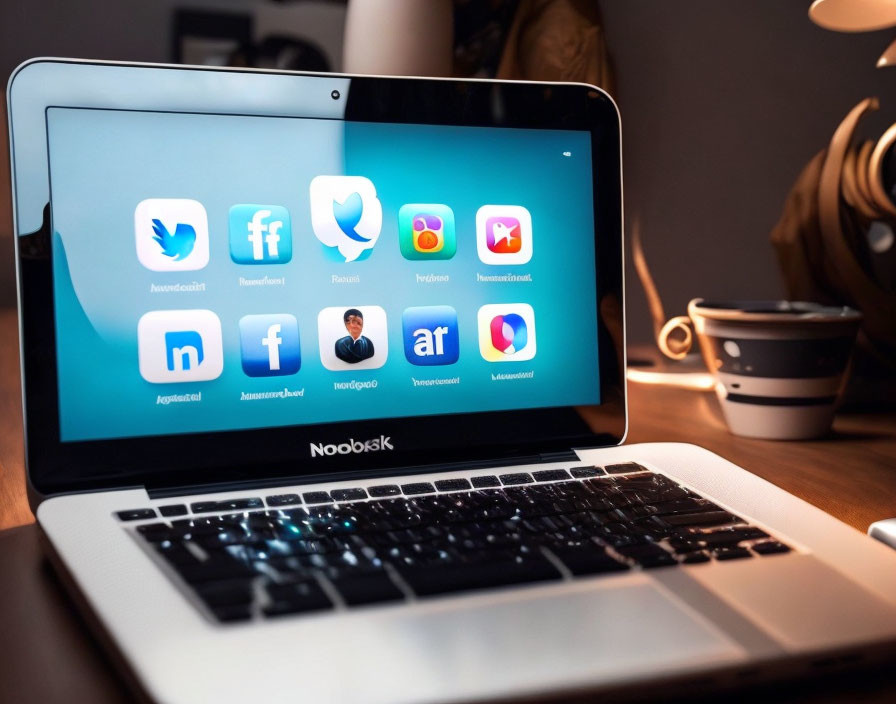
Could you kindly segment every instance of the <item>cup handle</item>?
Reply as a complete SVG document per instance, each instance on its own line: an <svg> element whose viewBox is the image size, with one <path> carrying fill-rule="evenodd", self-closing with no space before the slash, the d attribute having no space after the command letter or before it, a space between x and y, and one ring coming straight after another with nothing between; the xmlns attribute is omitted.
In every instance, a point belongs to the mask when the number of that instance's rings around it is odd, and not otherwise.
<svg viewBox="0 0 896 704"><path fill-rule="evenodd" d="M688 316L676 316L667 321L660 331L657 337L657 344L661 352L670 359L681 360L690 352L693 342L692 322ZM674 337L673 333L679 330L683 333L683 338Z"/></svg>

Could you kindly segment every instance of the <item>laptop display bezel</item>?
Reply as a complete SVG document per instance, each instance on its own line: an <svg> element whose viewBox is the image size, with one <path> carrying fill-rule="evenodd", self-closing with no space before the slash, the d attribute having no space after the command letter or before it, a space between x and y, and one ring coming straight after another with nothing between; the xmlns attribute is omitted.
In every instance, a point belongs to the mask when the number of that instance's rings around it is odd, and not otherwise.
<svg viewBox="0 0 896 704"><path fill-rule="evenodd" d="M22 65L11 77L8 95L18 277L27 471L30 484L38 495L139 486L163 490L260 482L275 484L410 472L435 465L464 467L500 463L515 463L576 448L611 446L623 441L626 431L623 302L621 152L619 115L614 103L604 91L588 85L300 74L279 72L55 60L39 60ZM591 132L594 193L595 263L597 290L595 332L599 353L600 405L408 417L245 430L62 443L59 432L49 195L40 203L41 179L49 181L46 145L35 145L36 127L20 128L26 120L43 122L42 137L46 140L46 110L50 107L101 107L102 77L121 82L123 70L133 96L140 96L141 81L148 87L133 108L182 111L230 112L212 104L236 81L299 81L318 111L305 105L279 105L267 112L262 104L255 113L311 117L338 108L342 119L365 122L584 130ZM394 450L310 457L310 443L342 445L350 438L361 441L386 436ZM166 101L159 93L159 71L167 83L203 79L192 108L183 100ZM71 81L84 83L85 100L79 102ZM121 107L122 102L110 91L109 107ZM337 101L329 95L336 88L345 99ZM244 106L233 105L232 113L246 112ZM27 179L29 188L16 188Z"/></svg>

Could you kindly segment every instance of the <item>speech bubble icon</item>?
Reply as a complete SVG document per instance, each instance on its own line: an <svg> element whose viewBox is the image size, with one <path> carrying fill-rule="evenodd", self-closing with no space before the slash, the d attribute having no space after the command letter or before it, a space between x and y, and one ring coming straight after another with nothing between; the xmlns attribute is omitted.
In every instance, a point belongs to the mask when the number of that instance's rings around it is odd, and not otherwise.
<svg viewBox="0 0 896 704"><path fill-rule="evenodd" d="M310 203L312 226L315 235L326 247L335 247L346 262L357 260L365 251L374 248L382 227L382 206L377 197L375 186L368 178L360 176L316 176L310 183Z"/></svg>

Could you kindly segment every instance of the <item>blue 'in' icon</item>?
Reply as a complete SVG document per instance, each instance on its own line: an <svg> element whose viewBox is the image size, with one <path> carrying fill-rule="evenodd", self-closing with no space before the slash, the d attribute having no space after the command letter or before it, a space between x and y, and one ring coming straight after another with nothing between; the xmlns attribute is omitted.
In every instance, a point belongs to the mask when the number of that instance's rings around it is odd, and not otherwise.
<svg viewBox="0 0 896 704"><path fill-rule="evenodd" d="M165 339L167 367L169 371L185 371L195 369L202 363L204 358L202 338L197 331L174 331L165 333Z"/></svg>

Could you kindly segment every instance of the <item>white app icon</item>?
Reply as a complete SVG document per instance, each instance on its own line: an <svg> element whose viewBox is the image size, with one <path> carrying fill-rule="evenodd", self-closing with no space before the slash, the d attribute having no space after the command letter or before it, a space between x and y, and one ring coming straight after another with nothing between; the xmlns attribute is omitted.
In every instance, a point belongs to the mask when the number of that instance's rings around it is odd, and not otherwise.
<svg viewBox="0 0 896 704"><path fill-rule="evenodd" d="M359 176L317 176L310 183L310 203L312 226L315 235L325 246L335 247L346 262L357 260L364 252L373 248L379 236L382 225L382 206L377 197L374 185L369 179Z"/></svg>
<svg viewBox="0 0 896 704"><path fill-rule="evenodd" d="M348 371L380 368L385 364L388 354L387 320L385 310L378 306L342 306L324 308L318 315L319 348L322 363L325 368L335 371Z"/></svg>
<svg viewBox="0 0 896 704"><path fill-rule="evenodd" d="M504 362L527 361L533 359L536 354L536 343L535 320L533 308L529 304L517 303L515 304L490 304L480 307L477 317L480 353L485 360L491 362Z"/></svg>
<svg viewBox="0 0 896 704"><path fill-rule="evenodd" d="M137 328L139 368L141 376L150 383L168 383L206 381L216 379L223 371L222 323L214 312L207 310L164 310L148 312L140 318Z"/></svg>
<svg viewBox="0 0 896 704"><path fill-rule="evenodd" d="M525 207L513 205L484 205L477 210L476 219L477 251L480 259L483 263L493 265L519 265L528 263L532 257L533 247L533 235L531 215Z"/></svg>
<svg viewBox="0 0 896 704"><path fill-rule="evenodd" d="M199 201L188 199L153 199L142 200L135 208L135 232L137 256L143 266L154 271L184 271L204 268L209 262L209 241L207 212Z"/></svg>

